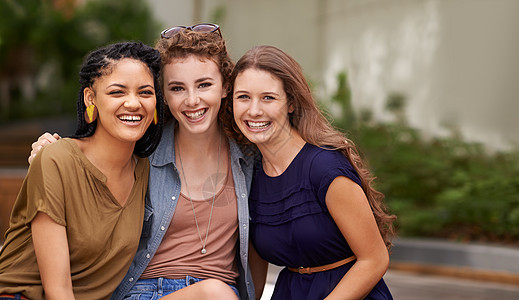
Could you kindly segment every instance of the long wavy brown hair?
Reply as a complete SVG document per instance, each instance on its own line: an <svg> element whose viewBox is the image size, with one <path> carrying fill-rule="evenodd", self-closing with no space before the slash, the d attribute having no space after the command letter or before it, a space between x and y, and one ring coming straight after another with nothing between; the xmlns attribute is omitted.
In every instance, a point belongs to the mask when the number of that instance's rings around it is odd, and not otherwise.
<svg viewBox="0 0 519 300"><path fill-rule="evenodd" d="M363 161L354 143L341 132L333 127L317 106L311 91L300 66L293 58L278 48L271 46L257 46L246 52L236 64L231 76L231 90L221 110L225 112L223 117L228 119L222 123L231 125L225 127L228 135L232 135L238 142L247 143L247 139L242 134L234 121L229 121L233 114L232 105L232 90L234 82L237 76L244 71L251 68L268 72L281 80L288 99L287 105L294 108L293 113L288 114L291 125L301 136L306 142L327 149L338 150L346 156L360 177L362 188L368 200L383 240L389 249L392 243L391 241L395 234L393 223L397 216L390 215L384 201L384 195L373 187L374 176L370 172Z"/></svg>

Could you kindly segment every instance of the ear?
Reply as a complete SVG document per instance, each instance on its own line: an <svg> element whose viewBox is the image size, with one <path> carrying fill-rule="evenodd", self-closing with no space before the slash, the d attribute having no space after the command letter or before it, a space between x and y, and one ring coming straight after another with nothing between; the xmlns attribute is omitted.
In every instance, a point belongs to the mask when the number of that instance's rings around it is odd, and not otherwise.
<svg viewBox="0 0 519 300"><path fill-rule="evenodd" d="M223 90L221 98L223 99L223 98L227 97L229 90L229 85L228 83L223 86Z"/></svg>
<svg viewBox="0 0 519 300"><path fill-rule="evenodd" d="M95 93L92 88L88 87L87 87L83 90L84 102L85 106L87 107L94 103Z"/></svg>
<svg viewBox="0 0 519 300"><path fill-rule="evenodd" d="M289 114L294 112L295 108L294 109L294 104L292 103L288 105L288 112Z"/></svg>

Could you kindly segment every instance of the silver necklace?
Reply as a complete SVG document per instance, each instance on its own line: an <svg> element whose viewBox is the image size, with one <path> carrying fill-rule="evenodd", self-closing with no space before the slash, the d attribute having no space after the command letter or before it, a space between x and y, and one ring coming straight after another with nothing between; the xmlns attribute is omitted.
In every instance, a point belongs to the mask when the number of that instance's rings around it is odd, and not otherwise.
<svg viewBox="0 0 519 300"><path fill-rule="evenodd" d="M218 181L218 176L220 160L221 141L222 139L220 134L218 152L218 156L217 169L214 188L213 193L212 201L211 210L207 227L206 231L205 240L203 240L200 231L199 226L196 215L193 202L190 193L187 180L185 174L181 157L180 144L178 144L178 149L179 159L181 167L183 177L188 195L191 205L197 229L198 235L200 239L202 246L201 254L207 254L206 245L207 239L213 212L214 204L215 203L216 189Z"/></svg>

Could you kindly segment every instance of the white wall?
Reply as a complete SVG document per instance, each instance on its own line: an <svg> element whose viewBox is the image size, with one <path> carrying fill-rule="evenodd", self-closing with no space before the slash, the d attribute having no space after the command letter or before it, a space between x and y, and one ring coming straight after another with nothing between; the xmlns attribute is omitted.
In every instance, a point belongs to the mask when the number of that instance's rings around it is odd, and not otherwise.
<svg viewBox="0 0 519 300"><path fill-rule="evenodd" d="M334 1L333 10L329 11L329 28L344 28L342 35L332 30L327 31L327 55L324 71L328 90L332 90L334 77L338 70L347 69L351 77L354 104L358 107L372 107L379 118L384 118L383 105L387 93L393 91L404 92L409 98L408 117L412 125L432 133L441 133L445 131L442 124L449 123L459 124L464 135L468 139L502 147L512 141L519 142L519 120L514 116L519 109L519 61L516 56L519 51L519 0L377 0L367 4L357 0L357 6L350 4L356 1ZM334 13L342 17L333 17Z"/></svg>

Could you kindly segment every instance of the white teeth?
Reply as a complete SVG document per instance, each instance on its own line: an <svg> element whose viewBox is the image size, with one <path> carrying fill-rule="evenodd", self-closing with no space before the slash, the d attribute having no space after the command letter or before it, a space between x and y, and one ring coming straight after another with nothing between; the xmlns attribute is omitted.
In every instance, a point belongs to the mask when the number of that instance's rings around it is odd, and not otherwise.
<svg viewBox="0 0 519 300"><path fill-rule="evenodd" d="M206 110L204 109L194 112L190 113L192 112L185 112L185 115L190 118L192 119L196 119L201 117L201 116L205 114Z"/></svg>
<svg viewBox="0 0 519 300"><path fill-rule="evenodd" d="M142 116L130 115L122 115L124 116L120 116L119 119L123 121L140 121L142 118Z"/></svg>
<svg viewBox="0 0 519 300"><path fill-rule="evenodd" d="M261 128L265 128L271 123L266 121L264 122L254 122L248 121L248 126L251 128L257 129Z"/></svg>

